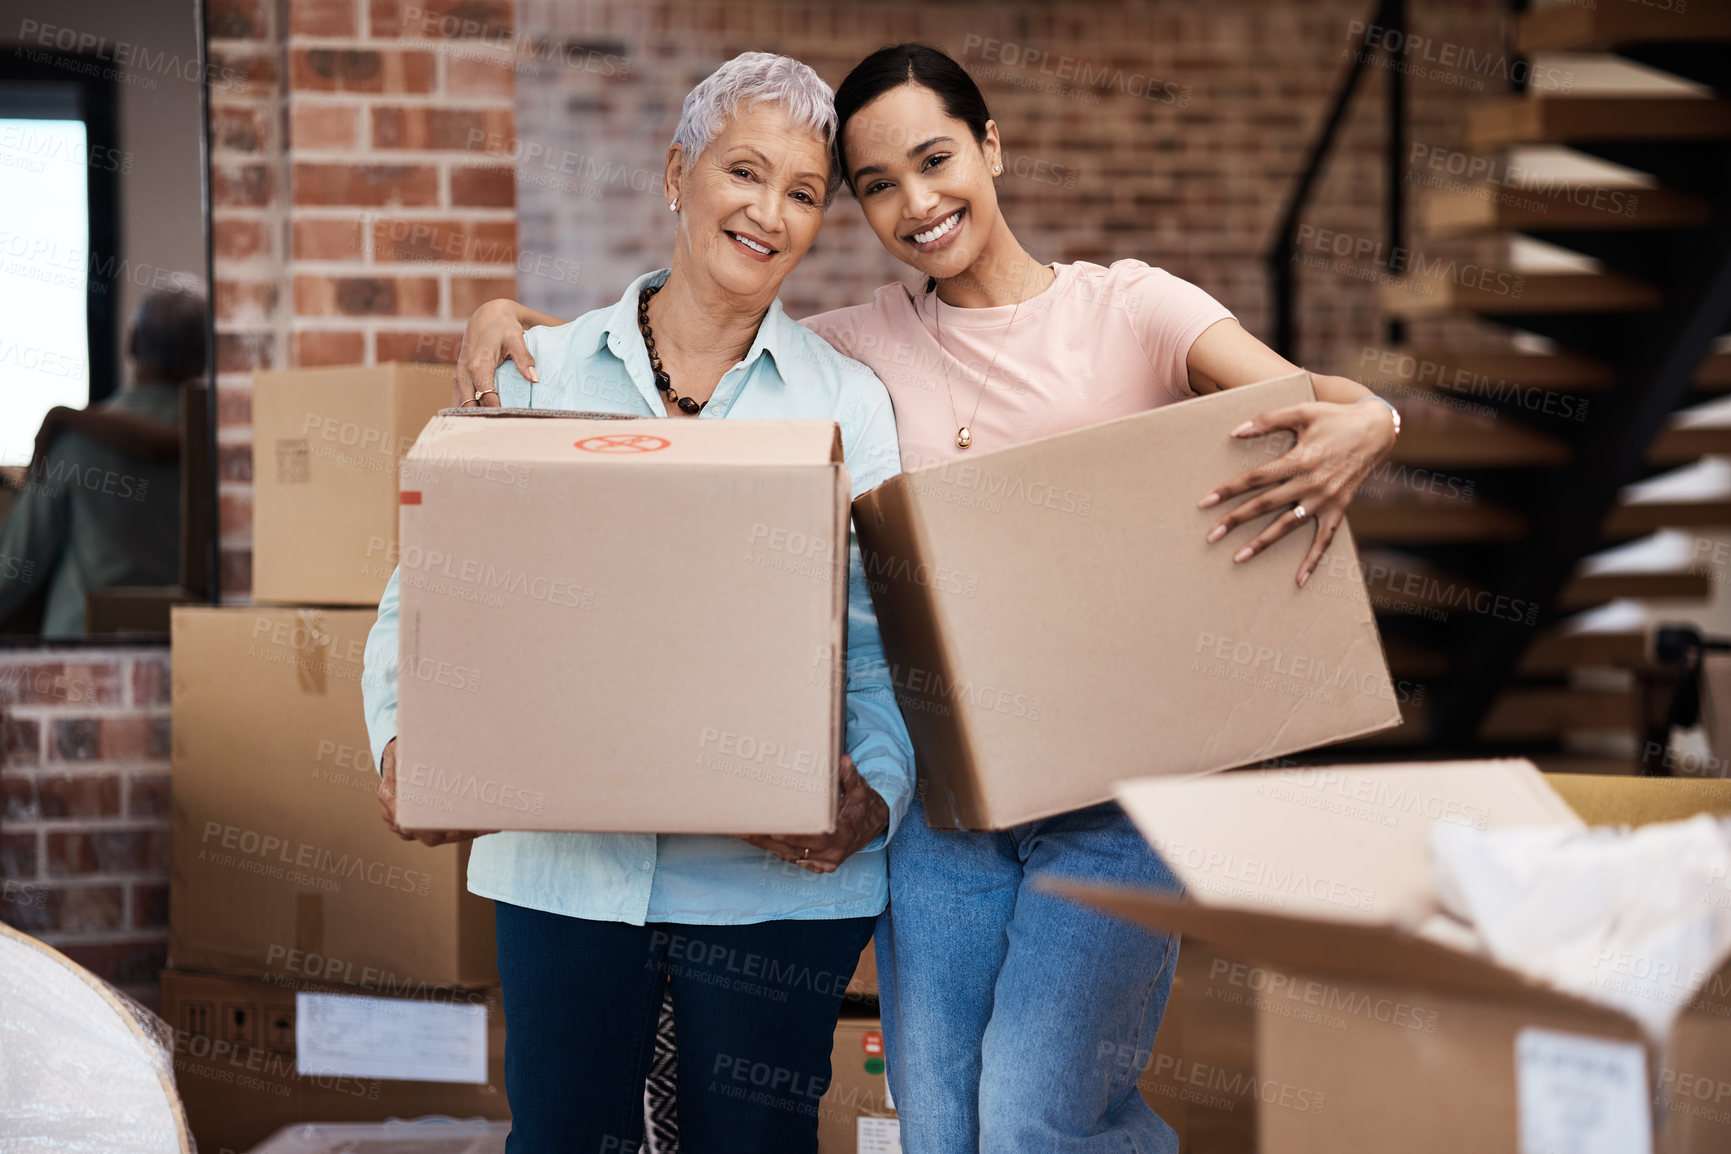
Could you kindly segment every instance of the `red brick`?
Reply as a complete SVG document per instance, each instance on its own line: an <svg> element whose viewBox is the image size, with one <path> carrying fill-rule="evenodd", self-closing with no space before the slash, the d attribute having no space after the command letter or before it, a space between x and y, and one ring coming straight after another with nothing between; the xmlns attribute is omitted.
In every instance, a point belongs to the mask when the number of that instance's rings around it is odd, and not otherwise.
<svg viewBox="0 0 1731 1154"><path fill-rule="evenodd" d="M370 35L381 38L398 37L409 40L426 39L467 39L510 40L514 26L513 7L509 0L368 0Z"/></svg>
<svg viewBox="0 0 1731 1154"><path fill-rule="evenodd" d="M119 815L119 778L112 774L62 774L43 775L36 783L40 815L43 819L94 818Z"/></svg>
<svg viewBox="0 0 1731 1154"><path fill-rule="evenodd" d="M514 207L516 202L515 193L515 174L511 168L473 167L453 167L450 176L450 203L455 207Z"/></svg>
<svg viewBox="0 0 1731 1154"><path fill-rule="evenodd" d="M161 714L147 718L146 726L146 755L153 760L165 760L172 755L172 720L169 715Z"/></svg>
<svg viewBox="0 0 1731 1154"><path fill-rule="evenodd" d="M293 50L290 56L290 91L324 92L429 94L433 91L435 76L434 57L430 52L312 48Z"/></svg>
<svg viewBox="0 0 1731 1154"><path fill-rule="evenodd" d="M267 139L267 130L261 108L231 105L224 107L213 107L211 113L211 145L213 149L223 149L239 152L256 152L262 149Z"/></svg>
<svg viewBox="0 0 1731 1154"><path fill-rule="evenodd" d="M274 337L268 333L238 333L218 331L216 335L217 369L219 373L240 372L274 367Z"/></svg>
<svg viewBox="0 0 1731 1154"><path fill-rule="evenodd" d="M454 365L461 346L462 332L458 330L451 332L414 331L410 332L378 332L375 337L376 347L375 360L380 363L395 361Z"/></svg>
<svg viewBox="0 0 1731 1154"><path fill-rule="evenodd" d="M218 463L220 479L225 481L248 482L252 481L252 460L250 444L223 443L218 445Z"/></svg>
<svg viewBox="0 0 1731 1154"><path fill-rule="evenodd" d="M212 242L215 255L218 259L242 260L269 252L269 233L261 221L240 219L217 219L212 222Z"/></svg>
<svg viewBox="0 0 1731 1154"><path fill-rule="evenodd" d="M362 220L302 219L292 222L293 256L301 260L362 260L364 231Z"/></svg>
<svg viewBox="0 0 1731 1154"><path fill-rule="evenodd" d="M489 300L501 297L515 297L517 291L515 277L460 277L452 276L451 281L451 311L454 316L467 317L481 304Z"/></svg>
<svg viewBox="0 0 1731 1154"><path fill-rule="evenodd" d="M294 336L294 364L299 367L358 364L365 362L363 333L351 331L324 331L312 330L297 332Z"/></svg>
<svg viewBox="0 0 1731 1154"><path fill-rule="evenodd" d="M0 766L13 767L29 767L39 764L41 757L41 723L34 719L21 719L9 714L0 715Z"/></svg>
<svg viewBox="0 0 1731 1154"><path fill-rule="evenodd" d="M360 109L358 105L297 105L291 111L289 129L289 148L325 148L348 149L356 146L359 136Z"/></svg>
<svg viewBox="0 0 1731 1154"><path fill-rule="evenodd" d="M212 39L256 39L265 35L268 29L264 8L264 0L211 0L205 11L206 33Z"/></svg>
<svg viewBox="0 0 1731 1154"><path fill-rule="evenodd" d="M359 32L359 0L296 0L287 7L290 13L289 26L291 34L301 36L355 37Z"/></svg>
<svg viewBox="0 0 1731 1154"><path fill-rule="evenodd" d="M293 166L294 203L302 205L345 205L368 206L401 205L433 205L438 203L438 171L429 165L335 165L304 163Z"/></svg>
<svg viewBox="0 0 1731 1154"><path fill-rule="evenodd" d="M223 539L246 537L250 536L252 524L252 500L249 494L224 493L219 496L219 528Z"/></svg>
<svg viewBox="0 0 1731 1154"><path fill-rule="evenodd" d="M165 774L138 774L129 779L127 791L127 815L136 818L168 818L171 813L171 778Z"/></svg>
<svg viewBox="0 0 1731 1154"><path fill-rule="evenodd" d="M35 832L11 833L0 833L0 879L31 879L37 877L39 871L38 848L38 836Z"/></svg>
<svg viewBox="0 0 1731 1154"><path fill-rule="evenodd" d="M223 593L243 596L249 592L251 587L251 564L252 556L250 548L237 548L225 544L221 551L220 564L220 576Z"/></svg>
<svg viewBox="0 0 1731 1154"><path fill-rule="evenodd" d="M513 264L516 259L516 225L509 221L442 220L423 218L377 218L372 221L373 259L377 261L426 261L471 264Z"/></svg>
<svg viewBox="0 0 1731 1154"><path fill-rule="evenodd" d="M213 105L226 98L234 98L247 95L260 96L268 94L277 81L274 49L258 50L231 45L212 45L210 52L209 76L211 80Z"/></svg>
<svg viewBox="0 0 1731 1154"><path fill-rule="evenodd" d="M54 915L55 928L62 933L85 933L119 929L124 925L124 889L119 886L77 886L56 888L49 891L50 908L58 907Z"/></svg>
<svg viewBox="0 0 1731 1154"><path fill-rule="evenodd" d="M273 195L273 182L270 168L262 164L235 164L219 159L211 163L211 190L213 207L264 207L270 203Z"/></svg>
<svg viewBox="0 0 1731 1154"><path fill-rule="evenodd" d="M58 761L84 761L95 760L98 756L100 732L100 721L92 718L77 719L57 719L51 722L49 752L50 759Z"/></svg>
<svg viewBox="0 0 1731 1154"><path fill-rule="evenodd" d="M431 277L362 277L298 276L293 279L296 316L429 316L438 314L438 281Z"/></svg>
<svg viewBox="0 0 1731 1154"><path fill-rule="evenodd" d="M0 774L0 821L35 821L39 816L36 796L35 781L29 777L11 774Z"/></svg>
<svg viewBox="0 0 1731 1154"><path fill-rule="evenodd" d="M167 928L169 923L169 909L170 891L169 886L158 883L140 883L132 886L132 927L142 929Z"/></svg>
<svg viewBox="0 0 1731 1154"><path fill-rule="evenodd" d="M378 106L372 110L372 146L376 149L400 149L465 151L496 154L509 152L512 143L513 115L509 109L466 109Z"/></svg>
<svg viewBox="0 0 1731 1154"><path fill-rule="evenodd" d="M273 282L236 281L219 278L216 284L216 319L218 324L237 323L255 323L268 321L274 313L278 298L278 286Z"/></svg>
<svg viewBox="0 0 1731 1154"><path fill-rule="evenodd" d="M243 428L250 431L251 426L250 403L250 388L218 386L218 418L219 428ZM223 336L219 333L218 338L219 346Z"/></svg>
<svg viewBox="0 0 1731 1154"><path fill-rule="evenodd" d="M108 874L136 874L150 872L164 872L169 868L167 830L160 828L106 829L79 831L49 831L46 835L46 874L50 877L69 877L95 873Z"/></svg>
<svg viewBox="0 0 1731 1154"><path fill-rule="evenodd" d="M118 760L137 760L149 756L149 718L136 717L104 718L101 723L99 732L98 755L103 761Z"/></svg>
<svg viewBox="0 0 1731 1154"><path fill-rule="evenodd" d="M139 657L134 660L131 678L133 704L140 706L167 705L171 700L171 681L169 664L165 658Z"/></svg>
<svg viewBox="0 0 1731 1154"><path fill-rule="evenodd" d="M487 96L505 98L513 97L516 90L516 60L510 52L501 52L496 59L490 56L469 56L447 59L445 90L448 96L459 97Z"/></svg>

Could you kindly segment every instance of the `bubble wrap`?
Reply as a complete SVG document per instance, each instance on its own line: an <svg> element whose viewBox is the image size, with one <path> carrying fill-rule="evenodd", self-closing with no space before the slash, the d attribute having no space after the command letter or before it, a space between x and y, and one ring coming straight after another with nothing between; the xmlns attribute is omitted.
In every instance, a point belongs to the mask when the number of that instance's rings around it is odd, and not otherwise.
<svg viewBox="0 0 1731 1154"><path fill-rule="evenodd" d="M10 1154L191 1154L193 1147L173 1082L171 1032L159 1018L36 940L0 924L0 1149Z"/></svg>

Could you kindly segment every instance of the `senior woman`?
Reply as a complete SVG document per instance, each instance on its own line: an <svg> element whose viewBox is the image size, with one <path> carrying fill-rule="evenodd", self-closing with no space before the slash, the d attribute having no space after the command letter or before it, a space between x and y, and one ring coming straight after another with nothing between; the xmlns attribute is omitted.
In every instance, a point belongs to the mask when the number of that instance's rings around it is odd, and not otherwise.
<svg viewBox="0 0 1731 1154"><path fill-rule="evenodd" d="M663 989L671 990L677 1025L680 1144L690 1152L816 1151L817 1105L828 1082L831 1038L845 984L888 898L884 845L910 804L913 753L895 701L857 551L850 549L847 720L836 831L823 837L422 832L427 844L477 836L469 863L469 889L496 902L499 963L507 1021L506 1082L513 1118L509 1154L634 1151L642 1141L644 1086ZM831 90L806 66L789 58L749 52L728 62L688 94L666 161L663 193L676 221L672 267L637 277L616 304L526 336L539 368L530 380L503 364L482 404L612 412L659 419L814 418L838 421L856 496L897 471L896 433L886 389L872 373L784 315L776 292L810 247L840 180L831 160L835 123ZM393 827L398 585L393 575L367 646L366 707L386 819Z"/></svg>

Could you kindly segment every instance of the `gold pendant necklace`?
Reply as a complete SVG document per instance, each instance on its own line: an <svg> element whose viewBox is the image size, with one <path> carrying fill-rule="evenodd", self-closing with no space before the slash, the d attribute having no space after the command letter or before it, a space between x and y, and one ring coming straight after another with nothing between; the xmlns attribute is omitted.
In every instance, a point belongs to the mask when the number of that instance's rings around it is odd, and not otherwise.
<svg viewBox="0 0 1731 1154"><path fill-rule="evenodd" d="M973 437L971 428L1000 354L1019 311L1033 265L1025 269L1024 278L1010 319L995 351L984 378L973 409L967 422L961 422L956 413L947 364L945 368L944 380L952 416L957 425L956 442L958 448L965 449L971 445ZM941 300L933 287L935 336L940 352L944 352L941 336Z"/></svg>

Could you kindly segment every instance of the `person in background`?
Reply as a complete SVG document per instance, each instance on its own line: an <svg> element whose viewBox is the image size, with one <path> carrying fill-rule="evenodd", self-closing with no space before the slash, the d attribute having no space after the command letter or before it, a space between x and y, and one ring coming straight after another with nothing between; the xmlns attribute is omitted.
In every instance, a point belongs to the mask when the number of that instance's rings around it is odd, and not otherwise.
<svg viewBox="0 0 1731 1154"><path fill-rule="evenodd" d="M469 889L495 901L499 969L507 1022L506 1081L512 1116L508 1154L588 1154L642 1149L646 1081L664 991L671 991L678 1058L677 1108L681 1147L696 1154L816 1154L819 1102L830 1079L831 1042L845 986L889 897L884 849L913 796L914 755L895 697L856 547L847 574L846 710L835 833L812 837L502 832L477 837L467 866ZM482 405L600 411L652 420L818 419L837 423L855 496L895 474L897 453L890 398L874 374L786 316L777 298L783 281L808 252L839 182L832 155L835 121L831 91L809 67L785 57L748 52L723 65L687 95L664 168L664 202L673 215L671 267L642 273L612 305L529 335L540 369L527 378L506 364L461 400ZM385 821L394 826L400 569L388 583L367 647L363 690ZM681 596L703 601L705 584L696 570L683 575ZM415 832L427 844L476 836L463 831ZM569 659L606 665L609 655L575 653ZM742 963L759 975L742 983Z"/></svg>
<svg viewBox="0 0 1731 1154"><path fill-rule="evenodd" d="M0 623L43 596L41 634L50 637L80 636L85 632L85 594L114 586L177 584L181 575L179 435L183 386L201 379L206 369L207 314L203 297L183 288L151 292L140 302L126 341L132 368L129 381L116 396L82 411L58 407L48 413L36 437L36 452L20 494L0 532Z"/></svg>

